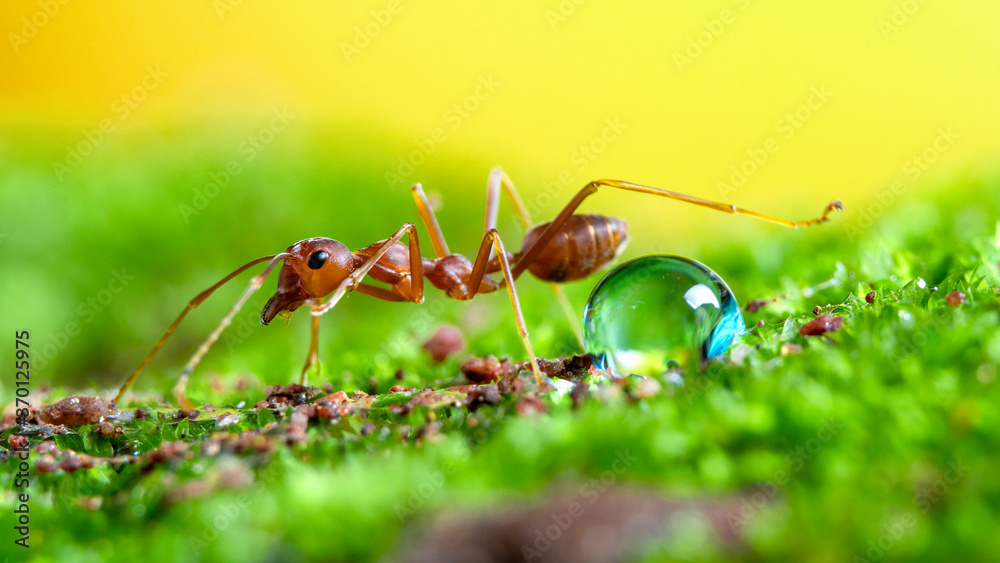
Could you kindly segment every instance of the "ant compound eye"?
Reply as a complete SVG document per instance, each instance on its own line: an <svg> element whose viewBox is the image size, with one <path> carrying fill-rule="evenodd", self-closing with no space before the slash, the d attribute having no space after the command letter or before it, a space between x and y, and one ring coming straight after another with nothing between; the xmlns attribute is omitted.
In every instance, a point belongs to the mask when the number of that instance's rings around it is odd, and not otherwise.
<svg viewBox="0 0 1000 563"><path fill-rule="evenodd" d="M315 252L310 255L308 259L307 264L310 269L317 270L321 268L324 264L328 257L328 252L320 250Z"/></svg>

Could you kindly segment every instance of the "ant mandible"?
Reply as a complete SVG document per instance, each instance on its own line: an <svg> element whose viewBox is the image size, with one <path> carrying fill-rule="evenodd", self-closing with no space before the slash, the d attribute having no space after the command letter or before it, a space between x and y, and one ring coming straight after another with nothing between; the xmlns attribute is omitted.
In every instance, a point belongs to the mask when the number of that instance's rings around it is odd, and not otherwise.
<svg viewBox="0 0 1000 563"><path fill-rule="evenodd" d="M488 177L484 235L475 261L450 252L433 211L419 183L411 189L420 216L429 233L436 258L422 258L415 224L406 222L391 237L355 251L333 239L318 237L301 240L280 253L251 260L191 300L142 362L121 387L114 401L118 402L186 315L220 287L254 265L267 262L265 269L253 278L245 291L187 363L173 393L183 405L188 405L184 392L190 374L250 296L260 288L275 265L284 262L278 276L277 291L264 306L260 318L266 326L277 314L287 315L303 305L309 305L312 318L311 343L299 383L305 386L309 369L317 360L319 317L331 310L349 292L356 291L382 300L422 303L425 279L453 299L470 300L479 294L507 288L518 328L538 385L543 382L522 314L514 282L526 270L543 281L558 283L581 279L603 268L618 256L628 241L628 224L623 220L596 214L574 214L579 205L602 186L660 196L732 214L744 215L794 228L824 224L833 210L843 210L840 200L827 204L820 218L797 222L771 217L734 206L648 186L615 180L595 180L583 187L551 222L533 226L526 208L509 176L499 167L492 169ZM519 253L508 254L496 228L501 189L507 194L527 231ZM370 285L362 281L367 275L389 287ZM497 281L487 275L501 272L504 279ZM399 242L407 234L407 245Z"/></svg>

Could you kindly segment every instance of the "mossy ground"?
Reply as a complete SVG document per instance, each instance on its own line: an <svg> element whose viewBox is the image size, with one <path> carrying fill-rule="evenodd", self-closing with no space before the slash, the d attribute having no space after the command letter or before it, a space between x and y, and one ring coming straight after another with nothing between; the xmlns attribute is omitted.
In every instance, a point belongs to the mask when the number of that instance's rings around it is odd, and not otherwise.
<svg viewBox="0 0 1000 563"><path fill-rule="evenodd" d="M470 322L469 351L478 355L519 354L516 333L501 323L482 327L443 303L433 317L399 324L382 304L371 314L349 309L332 330L321 382L336 390L378 392L374 403L345 416L313 419L299 438L289 441L292 407L254 409L273 384L288 382L302 339L279 360L259 359L276 348L255 349L259 334L220 347L223 366L206 364L189 388L202 413L177 419L164 401L171 383L154 369L122 408L142 407L152 416L118 424L125 434L108 437L85 425L64 435L32 437L31 447L50 442L62 450L98 457L133 456L139 461L41 473L35 470L48 453L32 452L30 551L13 545L9 525L0 552L16 561L26 555L40 561L186 561L368 560L402 554L428 530L432 516L460 513L485 514L545 502L554 491L581 491L592 479L613 474L611 489L651 491L665 499L729 501L739 541L721 543L698 511L660 522L662 533L630 545L630 557L641 560L716 560L737 556L751 560L796 561L994 560L1000 556L1000 482L995 477L1000 461L1000 331L1000 184L995 177L954 180L939 198L902 197L885 211L850 207L829 226L809 233L750 230L755 236L704 243L697 258L725 276L743 303L759 297L769 305L746 316L748 325L764 321L731 350L729 359L687 376L683 386L614 386L594 379L574 409L568 389L542 394L534 409L517 408L528 389L470 411L459 397L411 409L401 407L414 393L387 393L392 385L439 389L462 383L457 358L433 365L418 346L437 322ZM90 327L121 327L115 338L83 337L74 344L92 352L66 355L106 389L142 355L140 341L162 329L191 288L124 292L117 303L126 310ZM523 283L530 325L541 353L572 349L572 338L543 284ZM110 243L120 256L139 256L128 272L151 284L142 273L166 262L181 263L198 238L197 226L169 244L149 239ZM212 321L210 313L165 353L159 371L169 375ZM798 332L816 306L843 319L843 328L824 337L803 337ZM50 402L71 394L73 365L63 360L45 399ZM17 460L9 456L0 475L9 522ZM124 220L134 234L155 228L151 215ZM115 235L92 232L83 244L96 244ZM239 193L230 203L246 212L252 206ZM958 307L945 300L955 290L966 297ZM205 249L212 261L226 257L226 249ZM352 336L377 343L342 346ZM588 289L579 286L570 296L579 302ZM100 273L113 269L115 261L102 259ZM161 448L172 441L187 444L169 452ZM173 247L154 259L147 250ZM156 305L136 316L139 302ZM36 399L46 382L36 375ZM7 428L1 446L17 428Z"/></svg>

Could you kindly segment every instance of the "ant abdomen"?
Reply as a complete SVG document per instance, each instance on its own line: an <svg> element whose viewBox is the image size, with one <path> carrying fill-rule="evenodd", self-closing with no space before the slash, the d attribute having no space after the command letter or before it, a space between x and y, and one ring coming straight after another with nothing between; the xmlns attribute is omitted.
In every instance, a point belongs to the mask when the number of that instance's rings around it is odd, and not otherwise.
<svg viewBox="0 0 1000 563"><path fill-rule="evenodd" d="M597 271L615 259L628 243L628 223L617 218L594 214L582 214L570 216L551 240L528 267L530 273L541 280L553 282L566 282L581 279ZM534 227L527 232L521 246L522 252L533 244L551 223L544 223Z"/></svg>

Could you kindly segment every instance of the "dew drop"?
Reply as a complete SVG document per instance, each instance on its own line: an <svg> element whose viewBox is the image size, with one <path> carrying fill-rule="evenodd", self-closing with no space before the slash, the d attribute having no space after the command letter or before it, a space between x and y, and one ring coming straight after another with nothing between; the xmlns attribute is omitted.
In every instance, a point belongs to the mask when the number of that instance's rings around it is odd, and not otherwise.
<svg viewBox="0 0 1000 563"><path fill-rule="evenodd" d="M736 336L746 331L739 305L725 281L705 265L690 259L673 255L648 255L619 265L602 278L591 293L584 311L583 325L586 350L596 358L597 366L616 377L632 375L662 376L679 366L686 366L691 362L723 355Z"/></svg>

